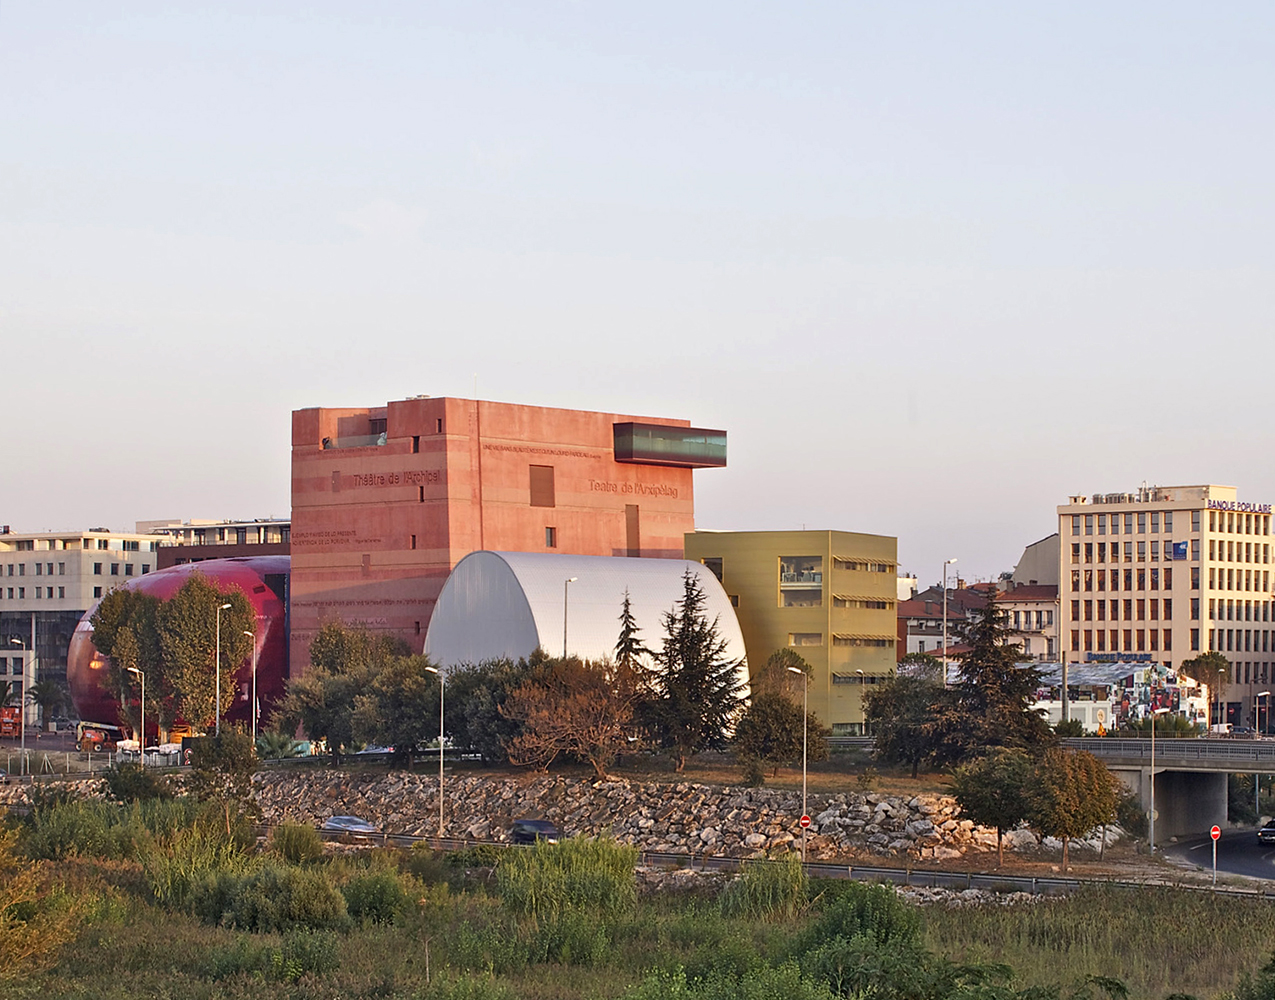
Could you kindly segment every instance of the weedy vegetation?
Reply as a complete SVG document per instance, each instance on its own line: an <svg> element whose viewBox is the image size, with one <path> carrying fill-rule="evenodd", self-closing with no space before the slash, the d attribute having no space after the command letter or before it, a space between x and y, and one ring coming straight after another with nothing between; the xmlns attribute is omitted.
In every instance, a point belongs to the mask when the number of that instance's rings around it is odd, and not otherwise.
<svg viewBox="0 0 1275 1000"><path fill-rule="evenodd" d="M443 856L423 846L331 855L307 826L280 827L259 847L245 818L228 813L226 803L141 793L130 774L117 801L78 801L62 792L40 796L29 817L12 819L0 847L0 994L14 998L118 1000L143 996L220 1000L373 996L390 1000L651 1000L655 998L827 1000L838 996L884 1000L1169 1000L1261 1000L1275 996L1275 909L1269 903L1160 889L1091 892L1028 904L916 908L885 886L806 879L795 856L752 862L720 893L637 895L634 848L613 841L574 839L522 849L482 847Z"/></svg>

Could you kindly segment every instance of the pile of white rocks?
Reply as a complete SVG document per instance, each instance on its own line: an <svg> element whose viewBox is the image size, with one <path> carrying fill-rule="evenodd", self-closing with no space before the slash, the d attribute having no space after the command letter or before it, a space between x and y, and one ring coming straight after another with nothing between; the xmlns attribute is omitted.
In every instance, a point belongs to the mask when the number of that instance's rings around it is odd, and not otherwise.
<svg viewBox="0 0 1275 1000"><path fill-rule="evenodd" d="M507 843L513 819L534 817L552 820L565 835L609 836L651 852L701 856L757 857L796 846L800 841L801 796L796 791L669 782L600 781L549 775L447 777L444 787L444 829L449 837ZM929 793L908 798L875 792L808 796L812 821L807 840L807 857L820 861L865 854L908 859L941 861L996 850L996 832L961 817L954 798ZM385 832L429 837L438 830L438 778L408 771L351 773L327 768L263 770L253 781L266 823L292 821L317 825L332 815L355 815L371 821ZM1061 851L1061 843L1047 838L1043 845L1029 829L1006 832L1005 849L1010 852ZM0 785L0 805L27 803L26 785ZM1088 839L1071 841L1071 851L1098 851L1104 831L1095 831ZM75 782L88 797L103 794L100 778ZM1105 830L1107 847L1124 835L1117 826Z"/></svg>
<svg viewBox="0 0 1275 1000"><path fill-rule="evenodd" d="M499 777L449 776L444 785L444 829L449 836L484 841L506 842L513 819L532 816L553 821L565 835L610 835L648 851L691 855L760 856L800 842L801 795L796 791L704 785L690 782L633 782L622 780L589 780L547 775ZM863 853L937 860L996 850L996 832L961 818L954 798L930 794L906 798L869 792L809 796L812 823L806 848L809 858L828 859ZM331 815L352 814L373 821L385 832L427 836L438 830L438 778L408 771L377 774L308 769L264 772L256 778L257 795L266 821L321 822ZM1006 851L1034 851L1041 845L1029 830L1006 833ZM1107 838L1119 835L1112 827Z"/></svg>

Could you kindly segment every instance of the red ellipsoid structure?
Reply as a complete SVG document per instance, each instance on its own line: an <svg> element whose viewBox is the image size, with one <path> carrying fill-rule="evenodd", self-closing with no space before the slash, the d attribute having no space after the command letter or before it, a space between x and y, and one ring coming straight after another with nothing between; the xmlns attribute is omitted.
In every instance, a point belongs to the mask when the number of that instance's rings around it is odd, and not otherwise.
<svg viewBox="0 0 1275 1000"><path fill-rule="evenodd" d="M193 574L201 574L225 593L238 588L246 596L257 618L257 695L261 708L259 720L266 720L272 707L283 696L288 667L287 589L290 567L289 556L257 556L209 560L170 567L129 581L126 587L163 600L173 596ZM120 701L105 683L107 660L93 645L93 627L90 620L97 607L93 605L77 625L68 651L67 678L72 699L81 720L114 724L120 720ZM251 725L252 656L222 674L222 695L224 719ZM147 732L152 730L152 721L147 719Z"/></svg>

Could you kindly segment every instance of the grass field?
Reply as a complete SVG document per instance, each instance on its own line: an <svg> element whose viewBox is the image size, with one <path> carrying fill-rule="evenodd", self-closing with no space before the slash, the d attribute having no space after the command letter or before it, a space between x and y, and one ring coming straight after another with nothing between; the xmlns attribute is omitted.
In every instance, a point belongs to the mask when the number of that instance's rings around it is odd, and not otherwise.
<svg viewBox="0 0 1275 1000"><path fill-rule="evenodd" d="M806 997L869 996L885 1000L1002 1000L1098 996L1085 981L1095 975L1123 980L1133 1000L1162 1000L1174 993L1214 1000L1268 960L1275 941L1275 906L1165 889L1098 891L1026 905L915 909L882 890L841 882L807 884L794 865L759 868L723 894L633 896L631 848L588 841L522 854L496 877L468 866L492 861L491 851L444 857L422 848L337 856L314 852L313 832L297 827L262 850L216 839L196 806L179 802L140 807L67 804L47 809L19 831L18 851L58 860L8 863L6 879L37 873L41 893L6 912L10 932L24 920L59 930L64 943L24 966L5 951L11 938L0 932L0 996L58 1000L327 998L593 1000L660 997ZM1012 979L972 987L954 963L1008 966ZM851 973L874 987L855 993L847 983Z"/></svg>

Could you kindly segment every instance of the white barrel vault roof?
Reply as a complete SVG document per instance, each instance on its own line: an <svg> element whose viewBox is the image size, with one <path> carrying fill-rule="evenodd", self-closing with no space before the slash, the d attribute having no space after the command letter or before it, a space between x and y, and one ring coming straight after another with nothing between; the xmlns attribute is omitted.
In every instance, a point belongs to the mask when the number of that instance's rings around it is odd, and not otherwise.
<svg viewBox="0 0 1275 1000"><path fill-rule="evenodd" d="M716 617L719 635L726 643L730 660L745 661L745 643L733 608L716 575L699 563L682 560L482 551L470 553L456 565L443 587L428 626L424 652L442 667L506 657L513 659L527 656L539 646L554 657L563 653L564 582L572 577L567 604L567 652L585 659L613 658L625 589L644 644L658 651L663 633L661 615L672 610L684 593L683 574L691 571L705 594L705 611L710 622ZM740 680L747 681L747 666L742 667Z"/></svg>

